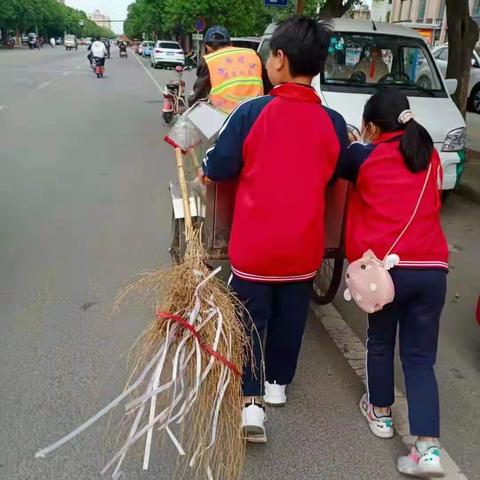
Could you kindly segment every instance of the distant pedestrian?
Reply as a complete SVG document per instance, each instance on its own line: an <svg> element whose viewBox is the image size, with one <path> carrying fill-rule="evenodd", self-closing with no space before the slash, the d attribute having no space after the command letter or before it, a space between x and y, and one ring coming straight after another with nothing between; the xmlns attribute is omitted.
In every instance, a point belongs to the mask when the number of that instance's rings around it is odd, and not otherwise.
<svg viewBox="0 0 480 480"><path fill-rule="evenodd" d="M251 99L241 104L226 121L214 148L208 151L203 166L203 175L214 181L238 179L232 230L229 243L229 252L233 274L231 285L248 310L245 321L252 330L252 341L255 365L245 364L243 380L244 406L242 417L243 432L248 442L266 442L264 402L278 407L286 403L286 389L294 377L307 318L313 280L324 256L324 226L325 192L334 174L338 160L348 143L346 122L340 114L323 106L320 97L311 85L312 79L322 70L330 43L329 25L304 17L293 17L280 24L271 39L267 70L274 87L269 95ZM265 339L265 379L262 374L262 345Z"/></svg>
<svg viewBox="0 0 480 480"><path fill-rule="evenodd" d="M399 329L400 355L404 372L409 414L410 432L417 440L409 456L401 457L398 462L398 470L405 474L430 478L444 475L440 457L439 439L440 429L438 389L434 371L437 349L440 318L445 301L448 264L448 247L440 222L442 168L439 156L427 131L415 121L407 98L393 87L379 91L367 102L363 116L363 136L369 143L365 144L356 142L350 146L340 165L340 175L354 184L350 200L346 234L346 253L350 262L357 260L369 249L381 260L389 253L396 253L400 259L398 265L390 271L395 288L395 299L378 312L370 314L367 338L367 374L368 392L361 400L360 407L374 435L387 439L395 435L391 407L394 402L394 357L397 329Z"/></svg>
<svg viewBox="0 0 480 480"><path fill-rule="evenodd" d="M54 37L51 37L50 40L50 44L52 48L54 48L56 44L56 41Z"/></svg>

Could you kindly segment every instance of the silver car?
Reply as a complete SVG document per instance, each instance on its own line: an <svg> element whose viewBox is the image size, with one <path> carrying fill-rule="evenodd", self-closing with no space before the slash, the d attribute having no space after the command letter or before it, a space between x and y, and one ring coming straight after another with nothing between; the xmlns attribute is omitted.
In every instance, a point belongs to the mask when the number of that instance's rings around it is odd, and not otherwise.
<svg viewBox="0 0 480 480"><path fill-rule="evenodd" d="M64 45L66 50L71 50L73 49L78 50L78 42L76 36L71 34L68 34L64 36Z"/></svg>

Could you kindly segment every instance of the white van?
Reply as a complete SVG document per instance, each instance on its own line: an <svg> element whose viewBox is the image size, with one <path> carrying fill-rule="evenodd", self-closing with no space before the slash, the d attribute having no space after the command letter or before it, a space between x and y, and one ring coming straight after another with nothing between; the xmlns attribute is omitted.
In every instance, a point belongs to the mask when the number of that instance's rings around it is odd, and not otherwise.
<svg viewBox="0 0 480 480"><path fill-rule="evenodd" d="M416 31L400 25L345 19L335 19L332 24L334 28L324 74L313 79L313 85L319 93L324 104L342 114L349 125L360 130L364 106L369 97L381 87L395 86L407 95L416 118L430 133L440 154L444 168L443 190L453 189L458 183L464 168L466 131L465 121L450 97L457 88L457 80L443 80L433 59L430 51L423 39ZM264 62L268 56L270 39L276 26L272 24L267 29L258 50ZM428 86L420 80L420 74L424 75L427 70L432 83Z"/></svg>

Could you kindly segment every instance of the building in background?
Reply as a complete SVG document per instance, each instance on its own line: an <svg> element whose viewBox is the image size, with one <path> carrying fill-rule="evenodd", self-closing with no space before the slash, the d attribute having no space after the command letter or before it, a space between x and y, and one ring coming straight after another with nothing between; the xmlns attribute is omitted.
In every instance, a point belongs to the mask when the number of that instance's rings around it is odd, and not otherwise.
<svg viewBox="0 0 480 480"><path fill-rule="evenodd" d="M434 45L445 43L447 40L447 25L445 0L392 0L390 21L392 22L404 24L416 29L425 39L429 44ZM480 18L480 0L470 0L471 15L478 21Z"/></svg>
<svg viewBox="0 0 480 480"><path fill-rule="evenodd" d="M388 22L390 21L392 6L392 0L372 0L371 13L371 19L378 22Z"/></svg>
<svg viewBox="0 0 480 480"><path fill-rule="evenodd" d="M109 16L103 15L97 8L92 14L87 17L99 26L107 28L107 29L111 30L111 21Z"/></svg>
<svg viewBox="0 0 480 480"><path fill-rule="evenodd" d="M356 20L370 20L371 16L371 12L369 6L364 2L363 2L358 5L353 6L351 10L348 12L347 16Z"/></svg>

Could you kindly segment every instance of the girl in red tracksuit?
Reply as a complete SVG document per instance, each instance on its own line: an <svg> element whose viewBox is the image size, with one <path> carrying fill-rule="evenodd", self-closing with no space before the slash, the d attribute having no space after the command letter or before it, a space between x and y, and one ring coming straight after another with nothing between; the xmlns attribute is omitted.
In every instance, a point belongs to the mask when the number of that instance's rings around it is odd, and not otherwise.
<svg viewBox="0 0 480 480"><path fill-rule="evenodd" d="M440 206L441 162L428 132L414 120L407 97L393 87L377 92L365 105L363 135L369 144L353 143L341 160L340 175L354 184L349 206L346 235L346 254L350 262L358 259L370 248L378 258L384 258L412 216L425 184L425 190L413 220L393 251L400 257L400 262L391 272L395 288L395 300L379 312L369 315L367 350L368 393L361 400L360 407L373 433L382 439L394 436L393 421L390 407L394 402L394 356L397 327L399 331L400 353L405 379L411 435L418 437L410 455L399 459L398 468L402 473L418 476L438 477L444 475L437 440L439 436L439 407L438 390L434 370L438 340L439 322L445 299L448 253L447 243L440 224Z"/></svg>

